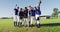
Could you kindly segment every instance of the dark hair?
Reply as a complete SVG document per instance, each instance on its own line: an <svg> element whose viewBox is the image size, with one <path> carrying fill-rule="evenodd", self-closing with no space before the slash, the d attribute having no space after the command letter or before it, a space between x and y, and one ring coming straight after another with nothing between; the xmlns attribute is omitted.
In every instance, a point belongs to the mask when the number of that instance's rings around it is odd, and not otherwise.
<svg viewBox="0 0 60 32"><path fill-rule="evenodd" d="M27 7L24 8L27 9Z"/></svg>
<svg viewBox="0 0 60 32"><path fill-rule="evenodd" d="M22 8L19 9L22 10Z"/></svg>
<svg viewBox="0 0 60 32"><path fill-rule="evenodd" d="M19 7L16 8L19 9Z"/></svg>

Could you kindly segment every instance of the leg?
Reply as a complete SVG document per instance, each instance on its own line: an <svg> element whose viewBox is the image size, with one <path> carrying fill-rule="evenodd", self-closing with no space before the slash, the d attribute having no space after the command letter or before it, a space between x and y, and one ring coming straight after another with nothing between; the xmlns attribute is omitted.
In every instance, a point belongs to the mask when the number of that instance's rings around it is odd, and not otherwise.
<svg viewBox="0 0 60 32"><path fill-rule="evenodd" d="M24 26L26 26L26 22L24 17L24 24L23 22Z"/></svg>
<svg viewBox="0 0 60 32"><path fill-rule="evenodd" d="M26 19L26 23L28 24L26 24L29 28L29 22L27 18Z"/></svg>
<svg viewBox="0 0 60 32"><path fill-rule="evenodd" d="M20 28L21 25L20 16L17 16L18 23L17 24Z"/></svg>
<svg viewBox="0 0 60 32"><path fill-rule="evenodd" d="M34 18L32 15L30 24L31 28L33 26L33 22Z"/></svg>
<svg viewBox="0 0 60 32"><path fill-rule="evenodd" d="M25 26L29 26L29 23L28 18L25 18L24 21Z"/></svg>
<svg viewBox="0 0 60 32"><path fill-rule="evenodd" d="M37 25L37 23L35 15L34 17L34 23L36 27Z"/></svg>
<svg viewBox="0 0 60 32"><path fill-rule="evenodd" d="M14 18L14 26L17 26L17 15L15 15Z"/></svg>
<svg viewBox="0 0 60 32"><path fill-rule="evenodd" d="M36 15L37 26L39 29L40 25L40 21L38 20L40 20L40 16L38 15Z"/></svg>
<svg viewBox="0 0 60 32"><path fill-rule="evenodd" d="M39 16L37 19L37 23L38 29L40 27Z"/></svg>
<svg viewBox="0 0 60 32"><path fill-rule="evenodd" d="M29 27L31 24L31 17L30 15L27 19L28 23L29 21Z"/></svg>

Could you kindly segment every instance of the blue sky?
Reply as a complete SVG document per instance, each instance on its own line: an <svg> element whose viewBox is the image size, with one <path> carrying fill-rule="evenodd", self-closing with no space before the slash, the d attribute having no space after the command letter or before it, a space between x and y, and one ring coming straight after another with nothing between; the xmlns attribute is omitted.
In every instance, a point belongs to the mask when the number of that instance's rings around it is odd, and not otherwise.
<svg viewBox="0 0 60 32"><path fill-rule="evenodd" d="M0 17L12 17L14 12L14 10L13 10L15 6L16 2L20 8L24 8L24 7L29 5L33 6L33 7L38 5L38 0L0 0ZM58 8L60 11L60 0L42 0L41 8L42 14L43 15L51 15L53 11L53 8Z"/></svg>

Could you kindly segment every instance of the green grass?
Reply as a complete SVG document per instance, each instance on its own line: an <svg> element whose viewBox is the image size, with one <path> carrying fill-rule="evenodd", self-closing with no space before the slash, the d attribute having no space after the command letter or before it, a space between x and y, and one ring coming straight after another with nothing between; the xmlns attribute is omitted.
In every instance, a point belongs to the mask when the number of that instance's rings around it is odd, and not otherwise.
<svg viewBox="0 0 60 32"><path fill-rule="evenodd" d="M25 27L23 26L19 28L20 27L14 27L13 24L13 20L11 19L0 19L0 32L60 32L60 27L59 22L60 24L60 19L40 19L41 27L39 28L35 27L37 26L33 27ZM57 24L54 24L55 23ZM46 24L46 25L45 26L45 24Z"/></svg>

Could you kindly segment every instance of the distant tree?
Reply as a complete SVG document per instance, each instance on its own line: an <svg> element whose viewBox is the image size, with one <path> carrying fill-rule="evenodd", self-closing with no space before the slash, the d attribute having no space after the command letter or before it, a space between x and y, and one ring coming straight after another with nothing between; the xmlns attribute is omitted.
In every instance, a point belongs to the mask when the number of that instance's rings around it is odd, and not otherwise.
<svg viewBox="0 0 60 32"><path fill-rule="evenodd" d="M60 11L57 12L60 13Z"/></svg>
<svg viewBox="0 0 60 32"><path fill-rule="evenodd" d="M13 19L13 17L3 17L0 19Z"/></svg>
<svg viewBox="0 0 60 32"><path fill-rule="evenodd" d="M10 19L7 17L3 17L0 19Z"/></svg>
<svg viewBox="0 0 60 32"><path fill-rule="evenodd" d="M58 8L54 8L53 10L52 17L58 17L58 11L59 9Z"/></svg>

